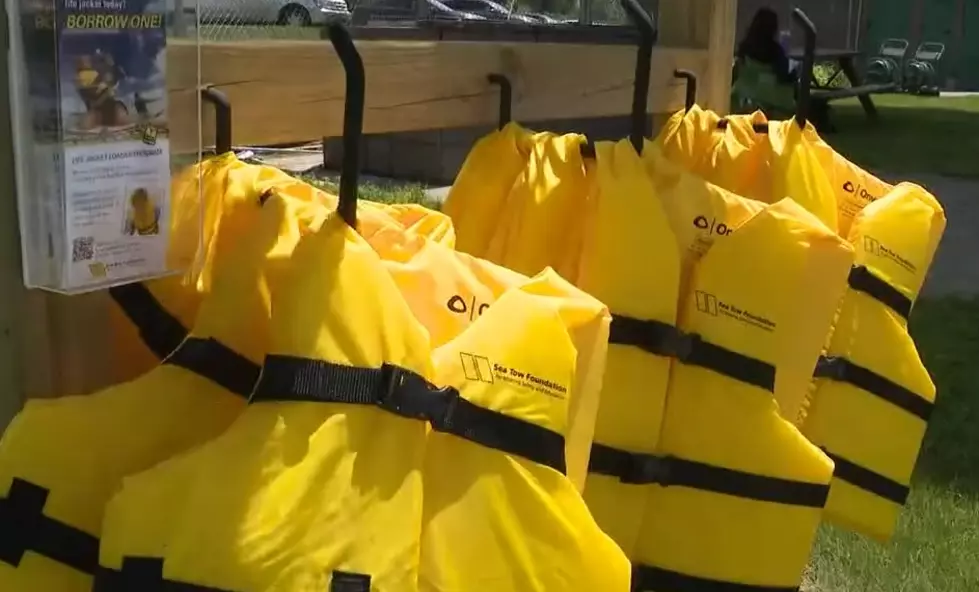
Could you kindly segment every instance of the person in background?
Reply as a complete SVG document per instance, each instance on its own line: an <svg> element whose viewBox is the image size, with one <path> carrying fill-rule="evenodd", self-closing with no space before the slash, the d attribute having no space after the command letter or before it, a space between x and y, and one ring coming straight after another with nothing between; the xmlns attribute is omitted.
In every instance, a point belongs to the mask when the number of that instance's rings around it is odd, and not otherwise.
<svg viewBox="0 0 979 592"><path fill-rule="evenodd" d="M736 57L743 59L750 59L761 64L767 65L772 71L779 82L785 84L793 84L797 81L795 73L790 70L790 62L785 50L779 42L779 22L777 12L764 6L756 12L744 37L737 48Z"/></svg>

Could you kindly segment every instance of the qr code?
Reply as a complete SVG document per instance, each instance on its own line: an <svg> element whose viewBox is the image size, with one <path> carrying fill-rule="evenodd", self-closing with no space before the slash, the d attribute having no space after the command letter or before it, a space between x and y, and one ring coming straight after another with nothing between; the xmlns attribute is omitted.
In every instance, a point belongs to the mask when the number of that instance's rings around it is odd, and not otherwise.
<svg viewBox="0 0 979 592"><path fill-rule="evenodd" d="M91 260L94 254L94 237L88 236L90 237L81 237L73 239L72 250L72 261L75 262Z"/></svg>

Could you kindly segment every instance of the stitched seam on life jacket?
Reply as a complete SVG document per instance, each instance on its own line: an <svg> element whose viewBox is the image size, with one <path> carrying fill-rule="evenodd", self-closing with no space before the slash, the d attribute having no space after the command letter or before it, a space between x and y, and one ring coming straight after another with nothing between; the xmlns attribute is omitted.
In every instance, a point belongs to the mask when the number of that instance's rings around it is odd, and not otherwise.
<svg viewBox="0 0 979 592"><path fill-rule="evenodd" d="M909 318L914 302L889 283L875 274L868 268L862 265L852 267L848 277L848 284L851 289L861 292L894 311L906 320Z"/></svg>
<svg viewBox="0 0 979 592"><path fill-rule="evenodd" d="M631 592L799 592L799 584L791 586L774 586L746 584L698 577L662 568L639 564L633 566Z"/></svg>
<svg viewBox="0 0 979 592"><path fill-rule="evenodd" d="M461 396L458 390L450 387L438 388L414 372L389 364L376 368L355 367L290 356L268 355L250 403L277 401L282 402L312 402L371 405L400 416L430 423L434 430L450 434L499 451L520 457L565 473L564 438L561 434L535 424L478 406Z"/></svg>
<svg viewBox="0 0 979 592"><path fill-rule="evenodd" d="M247 398L258 380L261 370L260 366L254 363L213 338L204 338L188 337L163 363L182 368L207 379L237 395Z"/></svg>
<svg viewBox="0 0 979 592"><path fill-rule="evenodd" d="M163 577L163 559L150 557L124 557L121 571L99 565L95 574L92 592L232 592L228 590L172 580Z"/></svg>
<svg viewBox="0 0 979 592"><path fill-rule="evenodd" d="M774 365L706 341L698 334L685 332L669 324L654 320L644 320L613 314L610 329L609 344L633 346L653 355L672 358L684 364L700 367L717 373L737 381L769 391L774 392L776 370Z"/></svg>
<svg viewBox="0 0 979 592"><path fill-rule="evenodd" d="M177 348L189 333L178 319L168 312L143 283L134 283L110 288L109 293L111 297L137 329L141 340L158 359L163 359Z"/></svg>
<svg viewBox="0 0 979 592"><path fill-rule="evenodd" d="M98 564L99 542L97 537L44 514L44 509L50 490L19 478L14 478L6 497L0 498L0 561L17 568L27 552L32 552L87 574L94 574Z"/></svg>
<svg viewBox="0 0 979 592"><path fill-rule="evenodd" d="M900 505L905 504L910 492L910 487L848 460L823 448L823 452L835 462L834 477L846 482L853 486Z"/></svg>
<svg viewBox="0 0 979 592"><path fill-rule="evenodd" d="M765 476L676 457L634 453L596 443L590 448L589 473L616 477L625 484L685 487L759 501L806 507L821 508L825 506L829 493L829 485Z"/></svg>
<svg viewBox="0 0 979 592"><path fill-rule="evenodd" d="M934 407L933 403L885 377L857 364L847 358L836 356L821 356L818 361L814 373L814 378L824 378L849 384L873 395L927 422Z"/></svg>

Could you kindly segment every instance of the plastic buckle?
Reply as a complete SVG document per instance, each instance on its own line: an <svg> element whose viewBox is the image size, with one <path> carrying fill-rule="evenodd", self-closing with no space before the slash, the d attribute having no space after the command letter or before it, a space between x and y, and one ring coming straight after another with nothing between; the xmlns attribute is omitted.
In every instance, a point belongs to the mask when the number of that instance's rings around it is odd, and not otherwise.
<svg viewBox="0 0 979 592"><path fill-rule="evenodd" d="M453 431L454 418L459 405L462 398L458 390L450 387L439 388L429 385L430 388L429 395L432 399L432 412L429 420L434 430L441 432L449 433Z"/></svg>
<svg viewBox="0 0 979 592"><path fill-rule="evenodd" d="M846 382L848 377L848 363L845 358L834 356L829 357L822 357L817 361L816 368L814 373L816 377L829 379L838 382Z"/></svg>
<svg viewBox="0 0 979 592"><path fill-rule="evenodd" d="M669 458L647 454L632 454L630 458L629 467L621 481L626 484L640 485L657 484L663 486L669 485L671 475Z"/></svg>
<svg viewBox="0 0 979 592"><path fill-rule="evenodd" d="M687 333L678 329L665 337L664 344L670 356L681 362L687 363L699 347L702 340L699 334L693 333Z"/></svg>
<svg viewBox="0 0 979 592"><path fill-rule="evenodd" d="M382 373L380 395L375 402L380 408L405 418L421 420L428 420L429 416L423 398L419 397L419 391L427 391L427 383L419 375L394 365L384 363L381 368Z"/></svg>

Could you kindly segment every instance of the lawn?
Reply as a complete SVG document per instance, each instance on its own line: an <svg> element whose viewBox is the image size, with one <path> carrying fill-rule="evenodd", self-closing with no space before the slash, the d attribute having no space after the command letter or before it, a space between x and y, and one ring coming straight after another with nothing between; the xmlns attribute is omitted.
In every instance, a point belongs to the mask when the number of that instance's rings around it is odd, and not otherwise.
<svg viewBox="0 0 979 592"><path fill-rule="evenodd" d="M872 97L880 114L878 122L869 121L857 100L851 99L832 103L832 119L838 131L824 136L836 149L852 160L873 169L883 169L894 173L915 172L979 178L979 97L921 97L903 94L885 94Z"/></svg>

